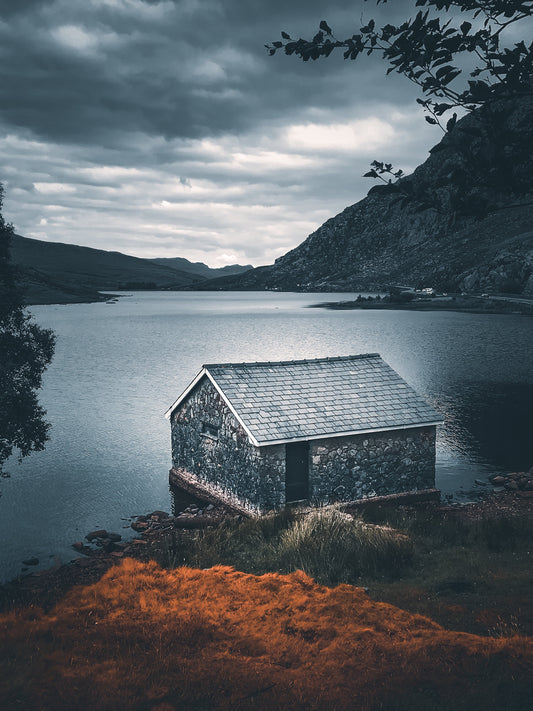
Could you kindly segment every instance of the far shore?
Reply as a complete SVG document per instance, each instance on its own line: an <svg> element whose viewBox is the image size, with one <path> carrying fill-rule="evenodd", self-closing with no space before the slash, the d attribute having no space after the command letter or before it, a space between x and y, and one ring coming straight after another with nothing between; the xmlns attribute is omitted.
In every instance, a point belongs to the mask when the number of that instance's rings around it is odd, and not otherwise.
<svg viewBox="0 0 533 711"><path fill-rule="evenodd" d="M324 308L332 310L351 310L355 309L425 311L449 311L470 313L493 314L533 315L533 300L507 298L501 297L469 296L439 296L427 298L415 298L410 301L403 301L388 297L379 298L373 297L362 298L355 300L322 302L310 305L309 308Z"/></svg>
<svg viewBox="0 0 533 711"><path fill-rule="evenodd" d="M455 295L415 296L410 300L405 300L401 297L388 295L381 297L360 297L354 300L330 301L311 304L306 308L323 308L331 310L351 310L355 309L372 310L440 311L447 311L486 314L494 314L533 315L533 298L529 299L518 296L495 296ZM126 294L103 291L88 295L64 294L41 294L29 298L25 306L40 305L61 305L87 303L115 303ZM311 292L295 292L289 290L285 293L313 293ZM169 291L168 289L158 290L146 290L142 291Z"/></svg>

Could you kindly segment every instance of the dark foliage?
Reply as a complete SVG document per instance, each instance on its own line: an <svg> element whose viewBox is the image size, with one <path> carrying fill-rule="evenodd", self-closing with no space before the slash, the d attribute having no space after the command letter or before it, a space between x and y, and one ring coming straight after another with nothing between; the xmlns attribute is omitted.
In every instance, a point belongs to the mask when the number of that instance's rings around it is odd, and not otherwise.
<svg viewBox="0 0 533 711"><path fill-rule="evenodd" d="M533 14L533 0L415 0L415 7L424 7L411 18L398 25L387 24L379 30L372 19L347 39L337 39L326 21L320 22L319 30L311 40L291 38L286 32L282 32L282 40L266 46L271 56L281 49L288 55L294 55L305 61L327 57L336 49L343 50L345 59L353 60L378 52L388 66L385 73L399 72L420 88L423 96L417 100L426 113L425 120L453 136L458 149L465 157L459 178L483 187L510 183L516 195L530 193L530 181L525 181L513 170L515 156L507 144L501 129L505 119L500 108L509 100L533 94L533 43L528 39L516 41L517 32L523 28L525 37L529 39L528 24ZM403 203L417 206L420 210L441 208L431 196L414 195L412 185L404 180L402 171L387 163L374 160L365 177L376 178L389 185ZM458 113L454 110L476 112L480 118L479 127L470 126L471 136L454 136ZM472 137L493 147L482 164L478 156L471 157ZM482 202L473 206L469 200L468 209L479 215L485 215L492 208ZM457 212L464 212L460 194L463 186L459 185Z"/></svg>
<svg viewBox="0 0 533 711"><path fill-rule="evenodd" d="M282 31L283 40L266 45L271 55L281 48L289 55L293 54L305 61L329 56L336 48L344 49L344 59L357 60L360 56L381 52L383 58L388 64L387 74L398 71L421 88L425 98L418 100L430 114L425 119L432 124L439 124L442 115L456 107L472 110L493 101L531 92L531 81L533 65L533 41L526 45L524 39L508 47L503 44L503 34L509 26L527 19L533 14L533 3L529 0L415 0L415 5L429 8L397 26L390 24L378 29L373 19L350 37L342 40L336 38L325 20L321 22L319 30L312 40L294 39ZM467 55L474 57L475 66L470 69L466 85L458 88L454 81L464 72L452 63ZM464 20L457 26L448 14L450 9L458 15L465 12L473 21ZM457 117L453 115L447 122L447 130L453 129ZM378 4L387 0L377 0Z"/></svg>
<svg viewBox="0 0 533 711"><path fill-rule="evenodd" d="M38 402L36 392L40 386L42 375L53 355L55 339L52 332L36 325L24 311L21 293L16 282L16 272L10 260L10 245L13 234L13 227L6 223L1 213L3 189L0 183L0 476L7 476L4 467L7 460L16 450L20 459L35 451L42 450L47 439L49 425L44 421L45 412Z"/></svg>

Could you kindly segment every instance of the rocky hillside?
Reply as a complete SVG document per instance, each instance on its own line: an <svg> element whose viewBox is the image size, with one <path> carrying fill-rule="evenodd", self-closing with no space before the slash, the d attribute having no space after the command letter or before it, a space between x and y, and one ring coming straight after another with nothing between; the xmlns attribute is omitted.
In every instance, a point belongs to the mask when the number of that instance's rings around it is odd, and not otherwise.
<svg viewBox="0 0 533 711"><path fill-rule="evenodd" d="M328 221L296 248L277 260L273 266L253 270L240 277L210 282L210 288L274 288L286 290L362 290L385 289L395 284L470 292L483 291L533 295L533 95L510 104L502 102L483 113L472 114L464 118L432 149L426 162L394 186L378 185L372 188L367 197Z"/></svg>

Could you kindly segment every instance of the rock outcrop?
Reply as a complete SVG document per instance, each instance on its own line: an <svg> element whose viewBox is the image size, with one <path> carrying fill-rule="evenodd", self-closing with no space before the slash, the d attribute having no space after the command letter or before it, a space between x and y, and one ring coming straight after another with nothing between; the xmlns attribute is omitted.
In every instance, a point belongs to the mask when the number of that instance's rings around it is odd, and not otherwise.
<svg viewBox="0 0 533 711"><path fill-rule="evenodd" d="M409 176L392 186L375 186L364 199L329 220L297 247L277 260L274 265L249 271L240 277L210 282L210 288L261 288L310 291L340 291L385 289L397 284L471 293L481 291L533 295L533 99L532 95L511 102L501 102L487 110L465 116L430 152L430 157Z"/></svg>

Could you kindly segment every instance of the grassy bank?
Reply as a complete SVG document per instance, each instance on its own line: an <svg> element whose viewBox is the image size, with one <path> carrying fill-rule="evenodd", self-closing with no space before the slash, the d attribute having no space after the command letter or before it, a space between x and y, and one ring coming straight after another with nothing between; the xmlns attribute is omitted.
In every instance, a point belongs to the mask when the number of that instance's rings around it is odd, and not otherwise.
<svg viewBox="0 0 533 711"><path fill-rule="evenodd" d="M135 548L147 561L125 558L94 584L76 586L46 611L33 604L0 614L0 654L4 672L0 681L0 707L60 711L68 709L124 709L168 711L175 709L262 709L394 711L473 711L523 711L533 692L533 605L530 596L532 578L533 520L527 510L511 510L511 497L496 517L474 516L475 508L370 508L355 516L334 506L305 514L293 509L259 519L229 519L217 528L198 531L174 530Z"/></svg>
<svg viewBox="0 0 533 711"><path fill-rule="evenodd" d="M124 709L170 711L174 709L221 710L267 709L391 711L497 710L522 711L528 701L533 670L533 644L524 637L492 639L445 630L430 619L372 600L362 589L344 585L331 588L320 586L304 574L251 576L220 565L205 571L187 568L166 571L155 564L129 560L113 568L95 585L75 588L48 614L34 608L0 616L0 652L4 660L0 691L2 709L18 708L57 711L76 709Z"/></svg>
<svg viewBox="0 0 533 711"><path fill-rule="evenodd" d="M175 531L145 552L160 564L171 568L181 565L203 568L218 564L228 565L249 573L281 572L287 574L301 569L321 584L330 586L345 583L365 586L373 598L400 606L411 611L428 615L448 628L485 635L515 633L533 635L533 603L531 599L533 540L533 518L529 513L493 518L469 519L452 510L447 513L433 506L425 509L384 507L370 510L353 519L333 507L307 516L289 510L272 516L235 522L231 520L216 529L185 534Z"/></svg>

